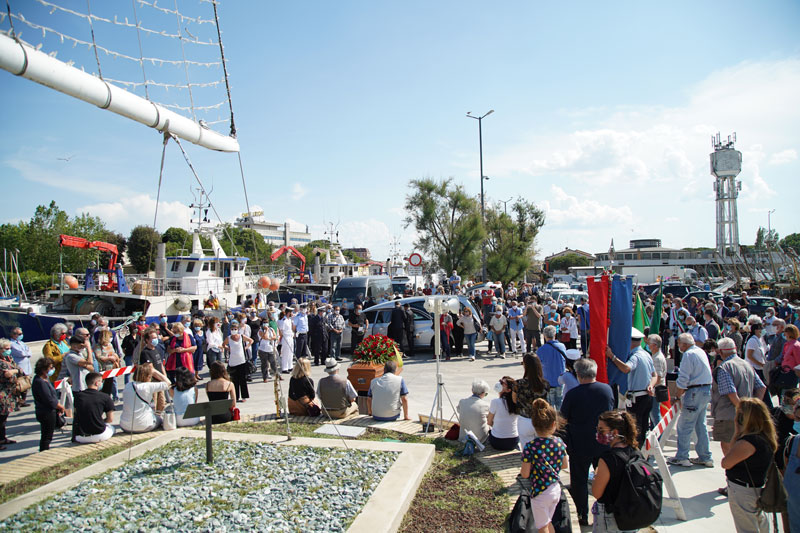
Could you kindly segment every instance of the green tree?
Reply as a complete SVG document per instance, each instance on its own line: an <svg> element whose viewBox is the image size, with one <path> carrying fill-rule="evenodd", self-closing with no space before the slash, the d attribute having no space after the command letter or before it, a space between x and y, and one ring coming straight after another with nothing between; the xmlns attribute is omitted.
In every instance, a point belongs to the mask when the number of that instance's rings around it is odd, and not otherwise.
<svg viewBox="0 0 800 533"><path fill-rule="evenodd" d="M478 268L480 261L480 248L485 236L478 202L464 191L463 186L454 184L452 178L436 181L430 178L415 179L409 183L410 193L406 196L405 209L407 214L404 220L405 227L413 226L419 234L415 245L429 257L433 268L440 268L446 271L457 270L468 276L472 275Z"/></svg>
<svg viewBox="0 0 800 533"><path fill-rule="evenodd" d="M800 233L791 233L793 234L786 235L779 243L782 249L793 249L796 253L800 254Z"/></svg>
<svg viewBox="0 0 800 533"><path fill-rule="evenodd" d="M549 271L552 272L560 271L567 272L569 267L578 266L589 266L591 263L591 259L581 255L573 253L569 253L552 259L549 263Z"/></svg>
<svg viewBox="0 0 800 533"><path fill-rule="evenodd" d="M220 235L219 240L221 245L226 254L231 255L237 253L241 256L249 258L252 263L257 264L266 264L272 251L272 246L266 243L263 237L259 233L252 229L246 229L235 227L230 225L226 225L226 234Z"/></svg>
<svg viewBox="0 0 800 533"><path fill-rule="evenodd" d="M128 257L136 272L143 273L147 272L155 268L155 259L157 255L157 246L161 241L161 235L152 227L140 225L133 229L128 240Z"/></svg>
<svg viewBox="0 0 800 533"><path fill-rule="evenodd" d="M518 198L511 206L511 213L508 214L498 206L490 207L486 212L487 252L487 274L491 280L501 280L504 285L511 281L518 281L532 265L535 238L545 221L545 213L530 202L522 198Z"/></svg>

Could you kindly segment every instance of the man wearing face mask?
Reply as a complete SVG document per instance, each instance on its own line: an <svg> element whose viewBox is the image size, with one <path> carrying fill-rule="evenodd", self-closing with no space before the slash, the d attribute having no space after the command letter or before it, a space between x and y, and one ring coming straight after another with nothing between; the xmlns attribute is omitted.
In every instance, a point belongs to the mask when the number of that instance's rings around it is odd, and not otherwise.
<svg viewBox="0 0 800 533"><path fill-rule="evenodd" d="M497 348L497 357L505 359L505 330L507 326L507 319L503 316L502 307L496 306L493 316L489 323L489 328L492 336Z"/></svg>
<svg viewBox="0 0 800 533"><path fill-rule="evenodd" d="M32 376L31 359L32 353L29 347L23 341L23 333L21 328L15 326L11 333L11 355L14 361L26 376ZM22 396L23 403L20 405L23 407L28 405L25 401L27 394L27 390Z"/></svg>
<svg viewBox="0 0 800 533"><path fill-rule="evenodd" d="M342 335L345 325L345 319L340 313L340 308L337 304L333 309L326 317L325 322L328 335L329 357L333 358L337 361L341 361L341 347Z"/></svg>
<svg viewBox="0 0 800 533"><path fill-rule="evenodd" d="M709 445L706 417L706 409L711 400L712 376L707 354L695 344L694 338L687 332L678 337L678 348L682 353L681 363L678 377L676 398L680 402L681 410L677 425L677 437L678 443L676 456L667 460L671 464L684 467L690 467L694 464L710 467L714 466ZM690 440L693 433L697 435L696 451L699 458L689 460Z"/></svg>
<svg viewBox="0 0 800 533"><path fill-rule="evenodd" d="M627 411L635 418L638 431L637 438L641 443L649 426L649 418L652 406L655 385L658 379L651 357L641 346L641 341L644 337L643 333L636 328L632 328L630 349L627 362L620 360L608 346L606 350L606 355L619 370L627 375L628 389L626 394L627 406ZM708 382L710 388L710 374Z"/></svg>
<svg viewBox="0 0 800 533"><path fill-rule="evenodd" d="M511 351L516 355L518 353L524 353L525 349L525 338L523 330L522 317L522 309L518 307L517 301L512 301L508 313L510 344Z"/></svg>
<svg viewBox="0 0 800 533"><path fill-rule="evenodd" d="M765 316L763 320L764 326L765 340L768 345L770 345L774 339L776 335L776 329L774 323L776 319L775 314L775 310L771 307L765 310Z"/></svg>
<svg viewBox="0 0 800 533"><path fill-rule="evenodd" d="M306 353L308 344L308 334L309 330L308 317L306 313L306 307L305 304L299 307L299 311L294 315L293 322L296 331L295 344L295 358L306 357Z"/></svg>

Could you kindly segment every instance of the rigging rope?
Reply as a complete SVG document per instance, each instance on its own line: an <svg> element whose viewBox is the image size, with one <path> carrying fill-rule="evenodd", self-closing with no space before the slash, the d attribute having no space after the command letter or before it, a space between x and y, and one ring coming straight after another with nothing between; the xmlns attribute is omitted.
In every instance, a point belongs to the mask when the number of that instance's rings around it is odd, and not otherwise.
<svg viewBox="0 0 800 533"><path fill-rule="evenodd" d="M181 19L178 10L177 0L175 0L176 21L178 26L178 38L181 45L181 50L184 63L184 68L191 107L192 116L195 121L198 121L195 113L193 97L186 58L184 43L184 40L181 28Z"/></svg>
<svg viewBox="0 0 800 533"><path fill-rule="evenodd" d="M185 160L195 179L208 200L211 208L219 221L224 233L231 243L234 254L239 255L235 242L232 238L227 229L227 227L223 222L208 194L188 155L182 145L179 138L173 137L174 140L180 149Z"/></svg>
<svg viewBox="0 0 800 533"><path fill-rule="evenodd" d="M90 30L92 41L92 46L97 64L98 70L98 75L101 80L103 79L97 47L95 37L93 25L91 15L91 11L90 0L87 0L87 12L89 16L88 18Z"/></svg>
<svg viewBox="0 0 800 533"><path fill-rule="evenodd" d="M163 142L159 176L156 203L154 213L153 229L156 233L156 226L158 209L160 198L165 161L166 148L170 138L174 138L165 128L163 135ZM148 270L153 261L153 253L154 241L151 240L150 252L148 259Z"/></svg>
<svg viewBox="0 0 800 533"><path fill-rule="evenodd" d="M218 42L220 50L221 60L226 88L230 112L230 136L236 139L236 129L234 119L234 112L232 106L232 101L230 87L224 50L221 37L221 33L217 9L217 0L212 0L215 22L218 38ZM247 202L246 192L245 188L245 196ZM240 169L241 167L241 157L240 159ZM248 213L249 211L249 204L248 206Z"/></svg>
<svg viewBox="0 0 800 533"><path fill-rule="evenodd" d="M143 50L141 38L140 25L138 18L138 14L136 8L136 0L131 0L133 9L134 19L136 23L136 31L137 37L140 56L140 64L142 71L144 86L145 96L149 101L148 86L144 64L143 57Z"/></svg>

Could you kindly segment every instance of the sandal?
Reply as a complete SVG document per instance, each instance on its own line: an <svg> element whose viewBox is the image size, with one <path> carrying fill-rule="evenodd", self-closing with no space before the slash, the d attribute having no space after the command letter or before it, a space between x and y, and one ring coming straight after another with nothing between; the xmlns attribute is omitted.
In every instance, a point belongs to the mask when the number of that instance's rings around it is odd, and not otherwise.
<svg viewBox="0 0 800 533"><path fill-rule="evenodd" d="M727 487L724 487L717 489L717 491L720 495L722 495L726 497L728 496L728 489Z"/></svg>

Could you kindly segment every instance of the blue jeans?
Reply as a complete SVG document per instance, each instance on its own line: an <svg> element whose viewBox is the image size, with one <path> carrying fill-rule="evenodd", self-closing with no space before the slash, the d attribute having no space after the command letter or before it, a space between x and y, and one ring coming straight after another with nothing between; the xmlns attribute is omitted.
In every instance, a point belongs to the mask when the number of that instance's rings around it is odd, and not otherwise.
<svg viewBox="0 0 800 533"><path fill-rule="evenodd" d="M471 334L465 334L464 337L468 345L469 356L474 358L476 353L475 349L475 345L477 336L477 333L473 333Z"/></svg>
<svg viewBox="0 0 800 533"><path fill-rule="evenodd" d="M562 385L557 385L554 387L552 387L548 390L546 399L548 403L558 411L560 409L562 402Z"/></svg>
<svg viewBox="0 0 800 533"><path fill-rule="evenodd" d="M329 334L329 357L337 359L341 357L341 348L342 334L331 331Z"/></svg>
<svg viewBox="0 0 800 533"><path fill-rule="evenodd" d="M132 356L124 356L124 362L126 367L132 365ZM131 374L126 374L124 377L124 384L127 384L131 378Z"/></svg>
<svg viewBox="0 0 800 533"><path fill-rule="evenodd" d="M451 352L450 339L448 334L444 330L440 330L441 351L441 355L445 356L447 358L451 358Z"/></svg>
<svg viewBox="0 0 800 533"><path fill-rule="evenodd" d="M696 452L700 460L709 461L712 457L709 447L709 440L706 419L706 411L711 399L710 385L690 389L686 391L681 400L681 406L680 417L677 423L677 436L678 446L676 458L680 460L689 458L690 439L693 432L697 435Z"/></svg>
<svg viewBox="0 0 800 533"><path fill-rule="evenodd" d="M654 398L651 410L650 418L654 428L658 424L661 418L660 408L660 404Z"/></svg>
<svg viewBox="0 0 800 533"><path fill-rule="evenodd" d="M496 344L497 352L502 355L505 353L505 338L504 333L498 333L492 332L492 335Z"/></svg>

